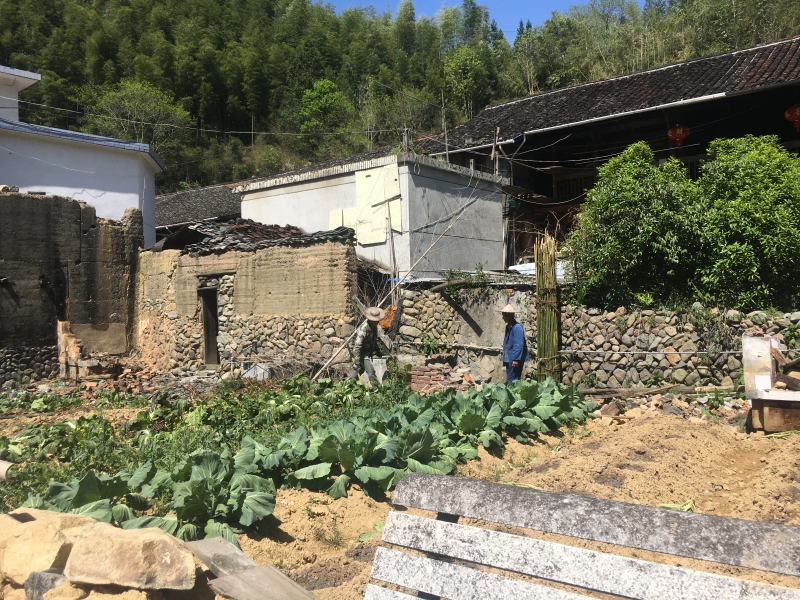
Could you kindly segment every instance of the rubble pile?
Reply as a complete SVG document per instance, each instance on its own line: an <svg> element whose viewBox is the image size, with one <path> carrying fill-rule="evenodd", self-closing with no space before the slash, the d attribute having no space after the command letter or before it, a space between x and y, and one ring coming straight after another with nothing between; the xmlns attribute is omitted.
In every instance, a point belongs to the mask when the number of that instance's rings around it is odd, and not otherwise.
<svg viewBox="0 0 800 600"><path fill-rule="evenodd" d="M351 240L355 234L353 228L341 227L328 231L305 234L299 228L291 226L263 225L250 220L238 219L225 224L202 222L188 225L187 228L205 236L199 242L186 245L181 253L193 256L203 256L222 253L232 250L251 252L274 246L288 245L297 246L314 244L326 240L334 241Z"/></svg>
<svg viewBox="0 0 800 600"><path fill-rule="evenodd" d="M455 355L437 355L418 362L411 370L411 390L418 392L436 392L445 389L452 388L459 392L464 392L473 387L479 388L491 379L490 374L480 367L458 367Z"/></svg>
<svg viewBox="0 0 800 600"><path fill-rule="evenodd" d="M663 393L653 393L630 398L607 398L587 396L587 400L593 400L602 406L594 413L602 425L613 427L624 424L635 418L640 417L648 411L654 411L694 421L711 420L721 423L725 422L736 427L743 428L750 407L748 402L740 398L732 391L715 390L710 393L701 393L694 395Z"/></svg>
<svg viewBox="0 0 800 600"><path fill-rule="evenodd" d="M7 600L101 600L108 598L131 600L177 600L181 598L209 598L206 571L196 564L191 552L176 538L157 528L124 530L83 515L69 514L25 508L0 516L0 598Z"/></svg>

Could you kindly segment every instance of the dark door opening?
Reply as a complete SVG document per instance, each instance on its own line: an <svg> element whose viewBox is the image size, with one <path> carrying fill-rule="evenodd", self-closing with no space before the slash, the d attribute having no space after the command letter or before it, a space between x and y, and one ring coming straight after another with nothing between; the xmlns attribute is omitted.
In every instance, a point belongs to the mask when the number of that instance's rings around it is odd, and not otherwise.
<svg viewBox="0 0 800 600"><path fill-rule="evenodd" d="M204 363L207 365L219 365L219 357L217 343L217 337L219 325L217 293L217 287L212 288L206 288L198 290L201 302L202 312L203 335L204 349Z"/></svg>

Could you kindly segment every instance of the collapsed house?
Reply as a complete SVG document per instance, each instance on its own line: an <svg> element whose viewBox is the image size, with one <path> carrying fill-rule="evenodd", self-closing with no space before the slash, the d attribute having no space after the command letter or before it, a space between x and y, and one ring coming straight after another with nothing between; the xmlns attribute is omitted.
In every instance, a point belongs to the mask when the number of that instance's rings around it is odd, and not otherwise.
<svg viewBox="0 0 800 600"><path fill-rule="evenodd" d="M237 219L228 223L200 222L187 225L158 242L153 248L140 254L135 341L136 351L141 359L176 375L188 375L219 369L232 370L292 360L309 364L325 362L353 330L353 296L356 290L356 261L352 229L342 228L305 235L298 227L259 224L248 220ZM349 363L349 354L342 350L333 363Z"/></svg>
<svg viewBox="0 0 800 600"><path fill-rule="evenodd" d="M156 196L155 201L155 212L156 234L158 240L178 231L183 226L201 221L211 221L221 223L227 222L233 219L241 218L241 198L235 194L225 185L214 185L205 187L194 188Z"/></svg>
<svg viewBox="0 0 800 600"><path fill-rule="evenodd" d="M77 377L79 369L90 370L101 365L83 361L87 353L122 355L128 352L133 328L134 288L137 254L143 240L141 212L130 208L120 221L97 218L94 207L68 198L0 192L0 384L11 386L20 381L50 376L60 371L63 376Z"/></svg>

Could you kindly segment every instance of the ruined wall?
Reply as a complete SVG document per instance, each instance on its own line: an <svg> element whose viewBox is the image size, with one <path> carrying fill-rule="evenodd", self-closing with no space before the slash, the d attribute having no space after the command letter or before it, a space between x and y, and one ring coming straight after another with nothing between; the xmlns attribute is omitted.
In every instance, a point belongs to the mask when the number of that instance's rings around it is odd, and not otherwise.
<svg viewBox="0 0 800 600"><path fill-rule="evenodd" d="M140 211L129 210L121 221L96 219L94 207L66 198L17 194L0 194L0 348L51 347L56 344L56 320L68 321L84 328L86 349L93 351L126 348L132 320L134 299L133 288L137 252L142 243L142 221Z"/></svg>
<svg viewBox="0 0 800 600"><path fill-rule="evenodd" d="M758 310L747 314L700 307L678 312L645 310L629 311L623 307L614 312L563 304L561 311L562 382L590 388L644 387L670 383L692 386L735 384L741 368L741 337L746 332L760 330L778 338L784 351L800 348L800 312L771 316ZM505 373L499 361L504 325L496 309L510 302L518 308L517 318L524 326L531 354L536 355L536 317L533 292L484 289L436 294L426 290L404 290L402 314L397 345L406 362L421 363L425 339L439 342L439 352L453 353L458 360L452 366L420 364L417 383L428 384L434 370L443 371L436 380L456 387L464 383L464 373L473 381L503 381ZM528 373L534 368L532 360L525 366Z"/></svg>
<svg viewBox="0 0 800 600"><path fill-rule="evenodd" d="M141 253L138 295L137 348L142 358L164 369L179 373L190 373L206 369L203 358L203 329L198 287L217 288L219 331L216 339L222 369L228 368L231 361L259 355L273 360L300 359L323 362L352 330L351 299L355 291L355 253L350 243L331 241L307 246L276 246L252 252L229 251L223 254L192 257L175 250ZM341 353L336 362L349 361L349 354Z"/></svg>

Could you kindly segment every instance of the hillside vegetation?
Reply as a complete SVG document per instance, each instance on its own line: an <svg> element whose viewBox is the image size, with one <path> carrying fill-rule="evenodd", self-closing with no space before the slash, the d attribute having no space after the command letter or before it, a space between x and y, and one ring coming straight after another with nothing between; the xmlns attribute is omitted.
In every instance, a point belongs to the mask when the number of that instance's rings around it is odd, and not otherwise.
<svg viewBox="0 0 800 600"><path fill-rule="evenodd" d="M150 142L170 166L159 182L162 191L240 179L386 145L398 145L406 127L413 138L442 127L442 102L450 126L469 118L489 103L793 35L800 32L799 0L648 0L644 5L620 0L598 0L555 14L539 27L520 21L518 31L500 31L486 8L467 0L460 6L443 8L434 18L417 17L412 0L402 0L395 15L369 8L348 9L337 15L331 5L291 0L0 0L0 64L42 73L42 81L23 92L22 117L27 121Z"/></svg>

